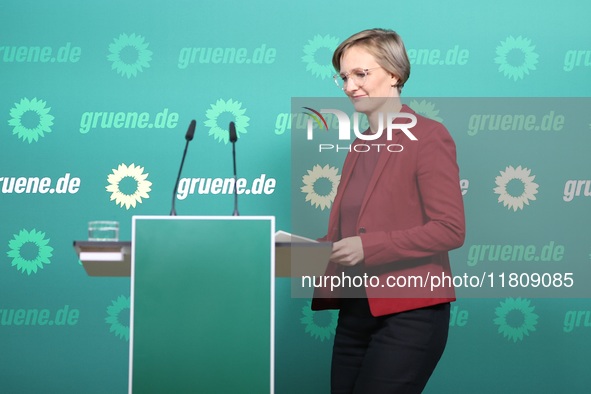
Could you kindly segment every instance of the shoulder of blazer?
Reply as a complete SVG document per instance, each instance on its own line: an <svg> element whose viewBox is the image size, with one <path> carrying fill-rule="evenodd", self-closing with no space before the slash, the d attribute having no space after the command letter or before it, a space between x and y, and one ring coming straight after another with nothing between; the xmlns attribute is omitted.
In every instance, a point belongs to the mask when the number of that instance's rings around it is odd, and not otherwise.
<svg viewBox="0 0 591 394"><path fill-rule="evenodd" d="M408 130L415 135L420 142L421 138L418 137L427 138L431 136L438 136L432 133L445 133L442 135L449 134L447 128L441 123L437 121L424 116L417 113L408 106L404 105L401 111L403 113L407 113L411 114L415 116L417 120L417 124ZM403 129L398 129L393 133L396 135L403 133Z"/></svg>

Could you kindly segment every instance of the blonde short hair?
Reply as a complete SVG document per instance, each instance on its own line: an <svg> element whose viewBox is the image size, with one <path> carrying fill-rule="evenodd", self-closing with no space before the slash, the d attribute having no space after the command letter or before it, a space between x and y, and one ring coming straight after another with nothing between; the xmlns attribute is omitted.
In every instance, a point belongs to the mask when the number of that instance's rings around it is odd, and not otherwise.
<svg viewBox="0 0 591 394"><path fill-rule="evenodd" d="M332 63L336 71L340 73L340 65L343 54L350 48L354 46L360 46L367 50L376 60L381 67L398 78L397 88L399 93L410 76L410 62L403 42L400 36L393 30L375 28L362 31L353 35L341 43L334 52L332 59Z"/></svg>

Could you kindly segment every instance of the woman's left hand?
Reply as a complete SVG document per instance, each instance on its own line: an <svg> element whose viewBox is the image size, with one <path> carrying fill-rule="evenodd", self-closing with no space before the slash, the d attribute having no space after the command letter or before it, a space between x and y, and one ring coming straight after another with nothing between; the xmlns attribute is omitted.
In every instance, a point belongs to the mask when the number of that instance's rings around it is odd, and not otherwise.
<svg viewBox="0 0 591 394"><path fill-rule="evenodd" d="M348 237L334 243L330 259L331 262L343 265L344 266L353 266L363 261L364 255L361 238L357 235L352 237Z"/></svg>

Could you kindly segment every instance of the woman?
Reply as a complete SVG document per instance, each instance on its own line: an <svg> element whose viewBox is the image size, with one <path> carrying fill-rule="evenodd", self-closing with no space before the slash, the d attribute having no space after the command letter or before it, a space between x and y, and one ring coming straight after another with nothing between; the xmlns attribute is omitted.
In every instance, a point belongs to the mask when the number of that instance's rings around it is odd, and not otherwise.
<svg viewBox="0 0 591 394"><path fill-rule="evenodd" d="M380 29L360 31L341 43L334 53L332 61L336 71L335 80L352 102L356 111L367 115L370 127L365 134L382 133L373 144L402 145L403 149L382 150L351 149L344 162L340 182L330 215L328 233L324 239L334 242L327 275L365 277L364 287L335 291L317 288L312 309L340 309L333 350L331 374L331 393L421 393L441 356L446 345L449 323L449 303L456 299L451 285L435 289L422 288L418 281L451 275L447 251L462 246L465 234L464 214L454 142L443 125L419 115L400 102L400 93L410 74L410 65L403 42L395 31ZM416 141L400 130L394 130L390 139L380 128L387 126L379 118L388 113L401 113L395 123L406 123L414 116L418 123L409 129ZM358 139L352 144L367 143Z"/></svg>

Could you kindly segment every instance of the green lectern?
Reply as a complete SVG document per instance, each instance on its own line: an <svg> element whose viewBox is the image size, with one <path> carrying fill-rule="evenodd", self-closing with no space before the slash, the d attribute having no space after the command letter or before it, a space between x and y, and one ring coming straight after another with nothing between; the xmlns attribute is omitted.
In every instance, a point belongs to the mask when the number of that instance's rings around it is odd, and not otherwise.
<svg viewBox="0 0 591 394"><path fill-rule="evenodd" d="M234 393L274 393L274 243L275 223L273 217L254 217L134 216L132 228L130 358L129 393Z"/></svg>

